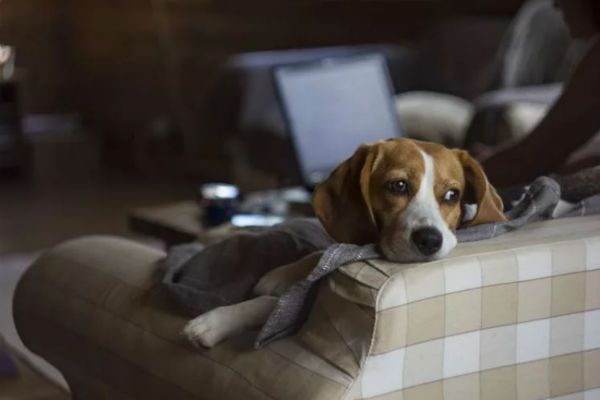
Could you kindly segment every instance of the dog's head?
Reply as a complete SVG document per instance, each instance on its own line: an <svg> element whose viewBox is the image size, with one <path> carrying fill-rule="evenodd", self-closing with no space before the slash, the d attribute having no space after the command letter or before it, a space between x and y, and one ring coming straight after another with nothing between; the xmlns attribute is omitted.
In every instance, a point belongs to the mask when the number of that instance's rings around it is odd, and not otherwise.
<svg viewBox="0 0 600 400"><path fill-rule="evenodd" d="M406 139L392 139L369 145L362 145L354 155L337 167L326 180L316 187L313 198L313 204L317 215L329 234L337 241L356 244L377 243L386 258L393 261L422 261L436 259L444 256L455 247L457 241L453 232L459 227L505 220L502 201L488 181L480 165L465 151L448 149L440 145ZM476 205L476 210L469 220L465 221L465 207L467 203Z"/></svg>

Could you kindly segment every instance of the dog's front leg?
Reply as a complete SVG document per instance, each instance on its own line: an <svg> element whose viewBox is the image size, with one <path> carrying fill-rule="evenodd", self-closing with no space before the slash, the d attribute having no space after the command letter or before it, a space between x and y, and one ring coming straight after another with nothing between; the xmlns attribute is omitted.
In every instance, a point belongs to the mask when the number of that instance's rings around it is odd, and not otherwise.
<svg viewBox="0 0 600 400"><path fill-rule="evenodd" d="M307 277L316 266L323 254L323 251L318 251L310 254L297 261L273 269L263 276L255 286L253 290L256 295L265 295L280 296L294 283Z"/></svg>
<svg viewBox="0 0 600 400"><path fill-rule="evenodd" d="M277 301L277 297L267 296L260 296L240 303L216 308L199 316L188 323L182 332L183 335L194 344L200 344L206 347L211 347L233 335L238 332L262 326L276 305Z"/></svg>

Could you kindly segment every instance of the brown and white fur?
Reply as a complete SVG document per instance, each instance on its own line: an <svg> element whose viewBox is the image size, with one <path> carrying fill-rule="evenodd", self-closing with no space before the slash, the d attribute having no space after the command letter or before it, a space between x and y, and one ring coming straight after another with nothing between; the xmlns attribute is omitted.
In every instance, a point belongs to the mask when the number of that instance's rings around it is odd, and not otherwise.
<svg viewBox="0 0 600 400"><path fill-rule="evenodd" d="M480 165L466 151L449 149L437 144L406 139L392 139L359 147L353 156L338 166L325 181L316 187L313 197L313 205L318 218L331 236L338 242L361 244L377 243L384 257L391 261L402 262L428 261L446 256L458 243L453 232L459 227L504 220L502 201L488 181ZM278 297L294 282L304 277L317 263L321 253L315 253L291 264L277 268L264 276L254 288L255 298L241 303L214 309L190 321L182 332L191 342L210 347L238 332L262 325L274 307ZM476 211L466 221L464 207L466 203L476 204Z"/></svg>

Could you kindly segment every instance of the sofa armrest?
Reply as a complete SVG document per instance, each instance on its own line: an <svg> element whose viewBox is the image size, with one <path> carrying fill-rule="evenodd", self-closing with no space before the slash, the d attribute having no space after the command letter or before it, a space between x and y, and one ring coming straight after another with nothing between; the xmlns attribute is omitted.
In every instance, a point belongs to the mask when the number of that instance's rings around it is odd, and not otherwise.
<svg viewBox="0 0 600 400"><path fill-rule="evenodd" d="M380 396L387 398L406 398L410 392L418 398L446 399L457 398L545 398L600 388L600 376L597 372L600 364L600 216L541 222L491 240L461 244L448 258L425 264L397 265L375 261L377 268L389 274L389 278L379 291L375 308L376 317L371 347L361 371L359 399Z"/></svg>
<svg viewBox="0 0 600 400"><path fill-rule="evenodd" d="M63 243L42 255L23 276L16 290L13 311L18 332L27 346L50 362L62 372L75 397L85 399L249 399L340 399L354 379L309 351L294 337L283 339L259 350L251 350L257 331L244 332L211 349L198 349L189 344L180 334L187 320L169 300L161 285L163 252L123 239L108 237L87 237Z"/></svg>
<svg viewBox="0 0 600 400"><path fill-rule="evenodd" d="M20 280L14 296L13 313L17 329L22 340L29 349L42 356L62 372L74 395L84 398L95 398L99 392L116 399L125 397L122 393L105 383L105 376L119 373L118 368L109 373L107 359L118 358L110 347L122 345L125 331L114 326L116 321L144 317L135 311L148 300L147 295L155 284L158 265L164 254L160 251L122 239L99 236L93 236L68 241L50 250L38 258Z"/></svg>

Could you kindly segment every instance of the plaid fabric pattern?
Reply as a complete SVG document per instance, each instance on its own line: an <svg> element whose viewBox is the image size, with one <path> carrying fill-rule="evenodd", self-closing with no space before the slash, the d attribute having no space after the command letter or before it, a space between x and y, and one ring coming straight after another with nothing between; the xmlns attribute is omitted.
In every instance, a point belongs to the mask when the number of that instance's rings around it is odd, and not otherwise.
<svg viewBox="0 0 600 400"><path fill-rule="evenodd" d="M473 257L457 257L414 268L408 268L394 275L380 292L376 308L377 316L373 341L369 357L365 361L360 379L360 398L379 399L531 399L572 395L582 399L598 399L600 383L600 231L596 237L566 241L551 246L541 245L483 254Z"/></svg>

